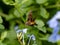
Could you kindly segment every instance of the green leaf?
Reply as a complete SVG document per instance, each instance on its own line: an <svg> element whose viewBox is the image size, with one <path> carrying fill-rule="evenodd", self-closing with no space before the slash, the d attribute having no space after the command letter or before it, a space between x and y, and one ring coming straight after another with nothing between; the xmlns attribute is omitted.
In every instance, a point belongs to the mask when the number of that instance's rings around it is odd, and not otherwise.
<svg viewBox="0 0 60 45"><path fill-rule="evenodd" d="M15 23L14 22L10 22L10 30L8 31L7 38L9 38L11 40L16 39L16 33L14 29L14 25Z"/></svg>
<svg viewBox="0 0 60 45"><path fill-rule="evenodd" d="M41 20L38 19L36 20L35 21L37 25L36 27L43 32L46 33L46 27L44 27L44 22Z"/></svg>
<svg viewBox="0 0 60 45"><path fill-rule="evenodd" d="M8 14L10 15L6 17L6 20L10 20L16 18L12 15L14 14Z"/></svg>
<svg viewBox="0 0 60 45"><path fill-rule="evenodd" d="M11 22L10 26L10 30L7 31L7 35L5 39L4 41L3 39L3 43L7 44L8 45L20 45L19 41L17 40L17 36L15 31L14 28L14 22Z"/></svg>
<svg viewBox="0 0 60 45"><path fill-rule="evenodd" d="M4 29L4 27L1 23L0 25L0 29Z"/></svg>
<svg viewBox="0 0 60 45"><path fill-rule="evenodd" d="M14 16L16 17L20 17L20 12L19 14L18 10L14 10Z"/></svg>
<svg viewBox="0 0 60 45"><path fill-rule="evenodd" d="M15 0L16 3L20 4L22 1L23 0Z"/></svg>
<svg viewBox="0 0 60 45"><path fill-rule="evenodd" d="M42 20L36 19L35 21L38 27L43 27L44 26L44 22Z"/></svg>
<svg viewBox="0 0 60 45"><path fill-rule="evenodd" d="M8 33L7 38L10 38L8 39L12 40L16 38L16 34L14 30L10 30Z"/></svg>
<svg viewBox="0 0 60 45"><path fill-rule="evenodd" d="M17 41L19 40L13 39L15 40L10 40L5 43L8 45L22 45Z"/></svg>
<svg viewBox="0 0 60 45"><path fill-rule="evenodd" d="M37 0L35 1L39 4L42 4L48 1L46 0Z"/></svg>
<svg viewBox="0 0 60 45"><path fill-rule="evenodd" d="M15 5L14 1L12 0L3 0L4 3L8 5Z"/></svg>
<svg viewBox="0 0 60 45"><path fill-rule="evenodd" d="M36 41L37 45L42 45L42 43L40 39L37 39Z"/></svg>
<svg viewBox="0 0 60 45"><path fill-rule="evenodd" d="M0 42L0 45L7 45L7 44Z"/></svg>
<svg viewBox="0 0 60 45"><path fill-rule="evenodd" d="M24 5L26 6L24 7L29 6L35 2L32 0L28 0L22 5Z"/></svg>
<svg viewBox="0 0 60 45"><path fill-rule="evenodd" d="M47 12L45 8L41 7L40 8L40 14L43 18L47 19L49 17L49 13Z"/></svg>
<svg viewBox="0 0 60 45"><path fill-rule="evenodd" d="M14 1L18 4L23 4L29 0L16 0Z"/></svg>
<svg viewBox="0 0 60 45"><path fill-rule="evenodd" d="M46 33L46 27L38 27L38 29L45 33Z"/></svg>
<svg viewBox="0 0 60 45"><path fill-rule="evenodd" d="M48 40L49 36L49 34L47 34L41 38L38 39L42 40Z"/></svg>
<svg viewBox="0 0 60 45"><path fill-rule="evenodd" d="M7 35L7 31L3 31L5 32L2 32L1 37L1 41L3 41Z"/></svg>
<svg viewBox="0 0 60 45"><path fill-rule="evenodd" d="M4 22L3 21L0 15L0 23Z"/></svg>

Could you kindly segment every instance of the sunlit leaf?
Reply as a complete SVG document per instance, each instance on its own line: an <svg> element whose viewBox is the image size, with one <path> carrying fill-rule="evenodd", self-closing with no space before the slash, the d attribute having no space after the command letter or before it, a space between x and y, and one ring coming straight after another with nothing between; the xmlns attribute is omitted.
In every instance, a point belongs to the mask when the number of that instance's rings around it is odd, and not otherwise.
<svg viewBox="0 0 60 45"><path fill-rule="evenodd" d="M8 5L15 5L14 1L12 0L3 0L4 3Z"/></svg>
<svg viewBox="0 0 60 45"><path fill-rule="evenodd" d="M47 12L45 8L41 7L40 8L40 14L42 17L47 19L49 17L49 13Z"/></svg>
<svg viewBox="0 0 60 45"><path fill-rule="evenodd" d="M13 14L8 14L10 15L6 17L6 20L10 20L14 18Z"/></svg>
<svg viewBox="0 0 60 45"><path fill-rule="evenodd" d="M43 21L38 19L39 20L35 20L35 21L37 25L36 27L43 32L46 33L46 27L42 27L45 25Z"/></svg>
<svg viewBox="0 0 60 45"><path fill-rule="evenodd" d="M38 26L39 27L40 27L44 26L44 22L42 20L36 19L35 21Z"/></svg>
<svg viewBox="0 0 60 45"><path fill-rule="evenodd" d="M35 1L39 4L42 4L48 1L46 0L37 0Z"/></svg>
<svg viewBox="0 0 60 45"><path fill-rule="evenodd" d="M7 45L7 44L0 42L0 45Z"/></svg>
<svg viewBox="0 0 60 45"><path fill-rule="evenodd" d="M35 2L32 0L28 0L22 5L24 5L26 6L24 7L29 6Z"/></svg>
<svg viewBox="0 0 60 45"><path fill-rule="evenodd" d="M7 35L7 31L3 31L5 32L2 32L1 37L2 42L3 41Z"/></svg>
<svg viewBox="0 0 60 45"><path fill-rule="evenodd" d="M45 33L46 33L47 29L46 31L46 27L38 27L38 29Z"/></svg>
<svg viewBox="0 0 60 45"><path fill-rule="evenodd" d="M0 25L0 29L4 29L4 27L1 23Z"/></svg>
<svg viewBox="0 0 60 45"><path fill-rule="evenodd" d="M20 12L19 14L18 10L14 10L14 13L15 17L20 17Z"/></svg>
<svg viewBox="0 0 60 45"><path fill-rule="evenodd" d="M1 15L0 18L0 23L4 22L3 21Z"/></svg>
<svg viewBox="0 0 60 45"><path fill-rule="evenodd" d="M22 0L15 0L15 2L19 4L20 2L21 4Z"/></svg>

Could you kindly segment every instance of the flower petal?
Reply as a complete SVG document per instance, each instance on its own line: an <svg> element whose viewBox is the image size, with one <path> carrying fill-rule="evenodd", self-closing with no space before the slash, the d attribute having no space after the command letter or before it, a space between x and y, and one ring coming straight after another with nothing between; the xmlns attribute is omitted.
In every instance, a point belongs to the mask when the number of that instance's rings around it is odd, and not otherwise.
<svg viewBox="0 0 60 45"><path fill-rule="evenodd" d="M22 30L17 30L16 33L18 33L22 32Z"/></svg>
<svg viewBox="0 0 60 45"><path fill-rule="evenodd" d="M49 24L50 29L51 28L55 28L56 27L58 23L55 19L52 19L48 21L47 24Z"/></svg>
<svg viewBox="0 0 60 45"><path fill-rule="evenodd" d="M56 15L53 17L56 19L60 19L60 11L57 11Z"/></svg>
<svg viewBox="0 0 60 45"><path fill-rule="evenodd" d="M23 33L27 33L27 28L25 28L24 30L23 28Z"/></svg>
<svg viewBox="0 0 60 45"><path fill-rule="evenodd" d="M54 34L53 34L49 37L48 41L54 43L55 43L57 39L56 40L57 36Z"/></svg>
<svg viewBox="0 0 60 45"><path fill-rule="evenodd" d="M58 34L59 28L58 26L54 28L52 34Z"/></svg>
<svg viewBox="0 0 60 45"><path fill-rule="evenodd" d="M31 35L31 39L34 40L36 40L34 35Z"/></svg>

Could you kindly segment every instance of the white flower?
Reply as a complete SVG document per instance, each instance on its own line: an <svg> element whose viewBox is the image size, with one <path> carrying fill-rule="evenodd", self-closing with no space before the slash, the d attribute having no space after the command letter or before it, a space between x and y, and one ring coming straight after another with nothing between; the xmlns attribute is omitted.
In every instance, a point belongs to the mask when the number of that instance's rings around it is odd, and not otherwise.
<svg viewBox="0 0 60 45"><path fill-rule="evenodd" d="M27 28L23 29L23 33L27 33L27 29L25 29Z"/></svg>
<svg viewBox="0 0 60 45"><path fill-rule="evenodd" d="M21 33L19 32L26 33L27 33L27 29L24 29L20 30L20 29L15 32L17 33Z"/></svg>

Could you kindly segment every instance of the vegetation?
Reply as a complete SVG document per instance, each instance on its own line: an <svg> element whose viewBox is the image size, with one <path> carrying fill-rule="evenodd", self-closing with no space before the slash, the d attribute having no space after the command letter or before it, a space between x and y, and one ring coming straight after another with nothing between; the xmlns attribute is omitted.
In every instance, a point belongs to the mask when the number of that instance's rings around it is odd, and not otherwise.
<svg viewBox="0 0 60 45"><path fill-rule="evenodd" d="M60 0L0 0L0 45L56 45L60 43L54 43L48 42L48 39L52 32L52 29L48 26L47 22L56 14L56 12L60 10ZM23 33L23 31L19 32L19 34L21 39L19 40L18 36L19 38L18 34L17 36L18 32L16 33L17 30L24 30L26 27L27 31L26 33ZM18 27L15 31L16 26L18 26ZM22 37L23 34L24 36L24 39L23 39L23 35ZM24 41L24 44L23 41L22 40L25 40ZM29 16L30 14L30 18ZM30 38L31 36L31 40ZM30 39L30 43L29 41ZM22 34L22 35L21 35L20 34Z"/></svg>

